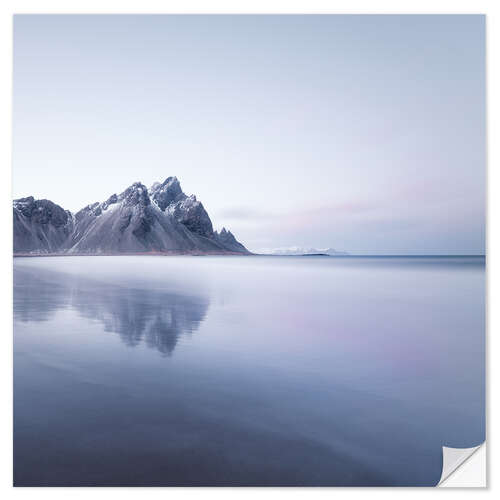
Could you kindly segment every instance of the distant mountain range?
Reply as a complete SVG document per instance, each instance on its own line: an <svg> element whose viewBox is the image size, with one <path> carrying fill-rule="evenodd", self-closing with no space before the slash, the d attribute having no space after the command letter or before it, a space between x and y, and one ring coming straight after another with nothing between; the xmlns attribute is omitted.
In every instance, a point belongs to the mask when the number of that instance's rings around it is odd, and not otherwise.
<svg viewBox="0 0 500 500"><path fill-rule="evenodd" d="M42 255L53 254L76 254L105 255L138 253L193 254L250 254L248 250L224 227L221 232L214 231L210 218L202 204L194 195L188 196L184 194L176 177L169 177L162 183L155 183L149 189L139 182L133 184L120 194L113 194L105 202L94 202L74 214L49 200L36 200L31 196L13 201L14 254Z"/></svg>
<svg viewBox="0 0 500 500"><path fill-rule="evenodd" d="M286 247L270 249L262 249L257 253L268 255L294 256L301 255L324 255L337 256L348 255L348 252L338 251L332 248L321 249L306 247L300 247L294 246L292 247Z"/></svg>

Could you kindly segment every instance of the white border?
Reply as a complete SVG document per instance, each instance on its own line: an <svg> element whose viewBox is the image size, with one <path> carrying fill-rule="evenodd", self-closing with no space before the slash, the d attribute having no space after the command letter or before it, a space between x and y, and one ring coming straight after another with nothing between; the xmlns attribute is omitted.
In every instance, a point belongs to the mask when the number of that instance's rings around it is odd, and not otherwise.
<svg viewBox="0 0 500 500"><path fill-rule="evenodd" d="M1 177L0 187L2 194L0 212L2 242L1 253L2 296L0 301L2 314L1 372L2 401L0 445L0 483L2 498L34 496L41 498L87 497L102 498L116 495L123 499L136 495L187 498L200 496L211 498L252 498L257 495L262 498L280 497L339 496L368 495L372 498L384 498L391 495L451 494L460 497L471 492L489 494L496 488L491 457L492 453L488 451L488 490L413 488L258 488L183 488L71 488L12 488L12 284L12 268L11 165L12 13L409 13L458 13L487 13L488 113L488 200L488 239L487 243L488 287L488 392L488 422L495 421L497 402L493 397L500 386L499 371L490 360L497 359L495 335L500 333L497 327L498 296L496 284L498 275L494 255L499 252L498 235L499 223L495 220L500 204L500 195L497 191L499 162L497 144L500 137L498 122L500 80L499 76L500 4L499 0L467 1L422 0L336 1L319 0L297 1L261 0L205 1L131 0L13 1L5 0L0 7L1 107ZM495 434L488 425L488 450L495 449Z"/></svg>

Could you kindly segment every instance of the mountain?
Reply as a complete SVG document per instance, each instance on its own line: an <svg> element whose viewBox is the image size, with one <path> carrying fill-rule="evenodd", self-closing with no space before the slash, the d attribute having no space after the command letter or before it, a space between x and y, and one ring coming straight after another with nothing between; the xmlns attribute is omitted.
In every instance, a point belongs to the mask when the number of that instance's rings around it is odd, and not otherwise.
<svg viewBox="0 0 500 500"><path fill-rule="evenodd" d="M338 251L332 248L320 249L314 248L291 246L293 247L288 247L269 249L262 249L256 253L267 255L289 256L306 255L320 255L339 256L348 255L348 252Z"/></svg>
<svg viewBox="0 0 500 500"><path fill-rule="evenodd" d="M18 199L13 202L13 221L14 243L14 252L37 253L53 253L58 251L65 245L73 231L73 219L70 212L63 209L58 205L48 200L35 200L31 195L30 197Z"/></svg>
<svg viewBox="0 0 500 500"><path fill-rule="evenodd" d="M118 195L114 194L105 201L90 204L74 214L49 200L36 200L31 196L13 201L14 231L14 254L87 254L92 255L134 253L176 253L226 254L230 253L249 254L248 250L225 228L219 233L213 230L212 222L202 203L193 195L187 196L182 190L177 177L169 177L162 183L156 183L149 189L138 181Z"/></svg>

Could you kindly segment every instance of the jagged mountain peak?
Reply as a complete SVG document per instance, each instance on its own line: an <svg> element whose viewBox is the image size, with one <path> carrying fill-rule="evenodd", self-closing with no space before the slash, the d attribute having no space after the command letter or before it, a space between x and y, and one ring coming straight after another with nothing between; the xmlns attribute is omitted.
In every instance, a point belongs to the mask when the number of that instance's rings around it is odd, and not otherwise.
<svg viewBox="0 0 500 500"><path fill-rule="evenodd" d="M226 229L224 226L220 231L220 232L215 231L214 233L223 238L234 238L234 237L231 231Z"/></svg>
<svg viewBox="0 0 500 500"><path fill-rule="evenodd" d="M119 194L113 194L106 201L89 204L73 215L49 200L36 200L32 197L14 200L14 253L66 253L107 254L156 252L193 253L250 253L225 229L220 235L213 231L212 222L202 203L193 195L188 196L183 193L178 178L173 176L167 178L161 183L154 183L149 190L140 182L135 182Z"/></svg>
<svg viewBox="0 0 500 500"><path fill-rule="evenodd" d="M169 190L178 194L182 192L178 178L174 176L169 176L162 182L155 181L148 191L152 194Z"/></svg>
<svg viewBox="0 0 500 500"><path fill-rule="evenodd" d="M125 190L117 197L117 201L123 201L126 205L131 206L139 204L143 206L146 206L150 204L150 200L148 190L146 186L140 182L135 182Z"/></svg>
<svg viewBox="0 0 500 500"><path fill-rule="evenodd" d="M17 208L21 209L34 203L35 200L33 196L28 196L30 197L21 198L13 200L13 204L15 208Z"/></svg>
<svg viewBox="0 0 500 500"><path fill-rule="evenodd" d="M70 213L58 205L47 199L35 200L33 196L29 196L29 197L17 199L13 201L13 207L23 215L29 217L38 222L45 224L49 223L56 227L62 226L66 224Z"/></svg>
<svg viewBox="0 0 500 500"><path fill-rule="evenodd" d="M215 230L214 235L215 239L221 243L221 244L235 252L241 252L246 251L245 247L239 243L231 232L227 230L224 226L219 233Z"/></svg>
<svg viewBox="0 0 500 500"><path fill-rule="evenodd" d="M100 205L102 205L102 209L105 210L110 206L117 203L118 201L118 195L116 194L112 194L107 200Z"/></svg>
<svg viewBox="0 0 500 500"><path fill-rule="evenodd" d="M78 221L87 216L99 217L102 213L107 211L110 207L117 204L121 204L124 206L134 206L139 205L144 207L150 205L150 199L146 186L140 182L135 182L118 195L116 193L111 195L105 202L95 202L86 206L76 213L75 217Z"/></svg>
<svg viewBox="0 0 500 500"><path fill-rule="evenodd" d="M163 185L172 184L170 185L175 185L175 184L180 186L180 184L178 178L175 176L171 176L167 177L163 184Z"/></svg>
<svg viewBox="0 0 500 500"><path fill-rule="evenodd" d="M178 178L174 176L175 177L169 177L162 183L156 182L150 189L150 193L151 197L158 207L164 212L169 205L186 197L186 196L182 191Z"/></svg>
<svg viewBox="0 0 500 500"><path fill-rule="evenodd" d="M195 195L186 196L183 192L182 196L178 196L175 201L170 203L165 209L166 213L170 214L179 222L188 228L192 232L208 238L212 238L214 234L211 220L202 203L196 199Z"/></svg>
<svg viewBox="0 0 500 500"><path fill-rule="evenodd" d="M36 200L32 195L28 197L14 200L13 205L13 217L14 251L18 250L28 253L46 254L55 252L68 240L74 228L73 219L70 212L49 200L44 199L40 200Z"/></svg>

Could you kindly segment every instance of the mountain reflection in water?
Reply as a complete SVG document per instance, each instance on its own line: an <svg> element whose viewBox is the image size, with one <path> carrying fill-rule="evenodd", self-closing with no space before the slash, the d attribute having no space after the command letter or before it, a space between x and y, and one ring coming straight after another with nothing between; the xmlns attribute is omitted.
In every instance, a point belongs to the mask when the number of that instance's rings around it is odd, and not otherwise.
<svg viewBox="0 0 500 500"><path fill-rule="evenodd" d="M14 484L25 486L433 486L440 480L442 465L442 446L465 448L480 445L485 440L485 259L481 257L382 257L378 258L194 256L159 257L149 256L90 257L75 256L14 259Z"/></svg>
<svg viewBox="0 0 500 500"><path fill-rule="evenodd" d="M16 270L14 282L14 319L23 322L48 320L59 310L72 309L78 312L83 318L98 320L103 324L105 332L116 332L127 346L135 347L143 343L165 355L171 355L182 335L196 331L206 315L209 305L208 297L204 295L186 295L170 291L124 287L60 273L37 272L36 276L23 270Z"/></svg>

